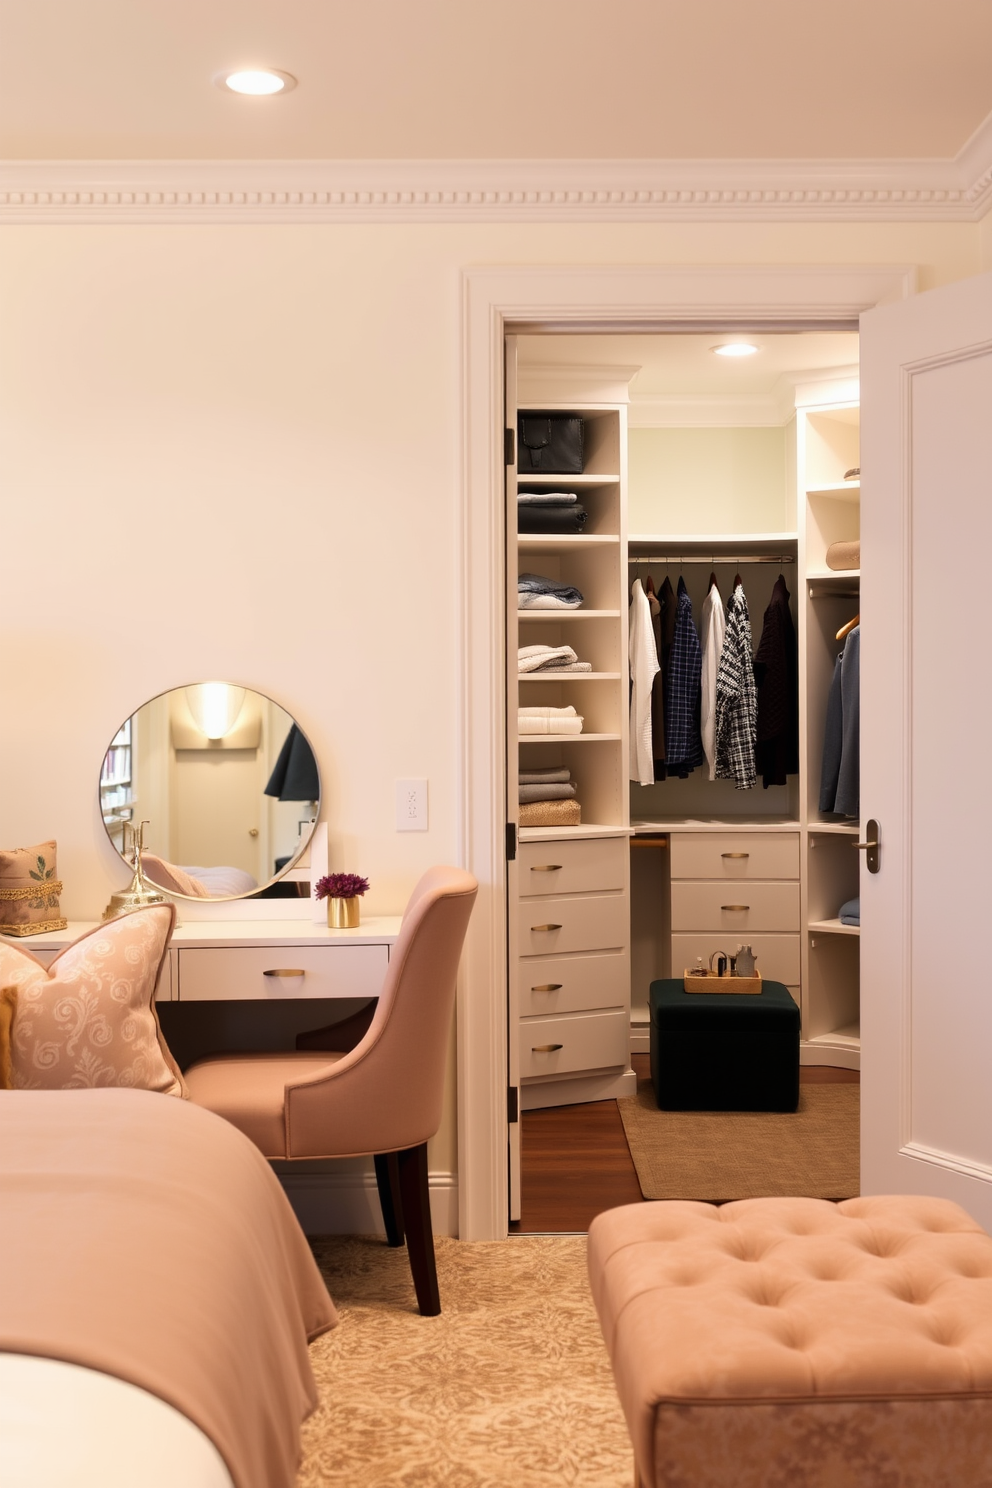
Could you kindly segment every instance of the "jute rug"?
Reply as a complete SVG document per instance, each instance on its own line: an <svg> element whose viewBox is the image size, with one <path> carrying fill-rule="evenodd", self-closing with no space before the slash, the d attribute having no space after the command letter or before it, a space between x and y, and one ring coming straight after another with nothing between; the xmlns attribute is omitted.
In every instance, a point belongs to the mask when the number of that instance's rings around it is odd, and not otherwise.
<svg viewBox="0 0 992 1488"><path fill-rule="evenodd" d="M859 1086L855 1084L802 1085L797 1113L679 1112L659 1111L650 1084L636 1096L617 1101L642 1193L646 1199L689 1199L720 1202L755 1197L790 1195L836 1199L858 1196L860 1185L859 1146Z"/></svg>
<svg viewBox="0 0 992 1488"><path fill-rule="evenodd" d="M417 1314L405 1248L390 1251L381 1240L331 1236L311 1242L341 1317L339 1326L315 1342L310 1352L322 1400L319 1409L304 1427L304 1457L297 1488L612 1488L630 1488L633 1455L587 1283L585 1237L520 1237L493 1244L436 1239L442 1314L433 1320Z"/></svg>

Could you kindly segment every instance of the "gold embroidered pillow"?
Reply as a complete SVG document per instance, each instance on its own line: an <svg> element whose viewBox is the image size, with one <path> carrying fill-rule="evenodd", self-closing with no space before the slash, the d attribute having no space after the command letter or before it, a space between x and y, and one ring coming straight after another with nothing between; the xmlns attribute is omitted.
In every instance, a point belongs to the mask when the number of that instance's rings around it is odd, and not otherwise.
<svg viewBox="0 0 992 1488"><path fill-rule="evenodd" d="M59 895L63 889L56 872L56 842L52 840L33 847L0 851L0 933L18 937L67 928L67 920L61 916Z"/></svg>
<svg viewBox="0 0 992 1488"><path fill-rule="evenodd" d="M185 1085L160 1030L153 1001L175 920L175 906L163 904L140 909L102 924L69 946L47 967L20 946L0 942L0 986L17 988L11 1035L11 1082L14 1089L73 1089L120 1086L185 1096Z"/></svg>

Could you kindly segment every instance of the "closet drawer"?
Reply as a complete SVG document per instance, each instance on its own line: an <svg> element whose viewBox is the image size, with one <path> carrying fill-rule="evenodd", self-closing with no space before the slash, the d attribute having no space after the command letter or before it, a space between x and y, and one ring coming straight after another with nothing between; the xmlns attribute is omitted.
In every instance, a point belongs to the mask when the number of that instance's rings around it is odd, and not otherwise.
<svg viewBox="0 0 992 1488"><path fill-rule="evenodd" d="M629 1052L629 1020L625 1009L530 1019L520 1024L520 1072L522 1080L545 1078L550 1075L628 1065Z"/></svg>
<svg viewBox="0 0 992 1488"><path fill-rule="evenodd" d="M799 882L751 882L735 884L683 881L672 883L671 892L672 931L719 931L728 935L748 935L756 931L780 932L800 930Z"/></svg>
<svg viewBox="0 0 992 1488"><path fill-rule="evenodd" d="M629 961L623 950L579 956L553 957L522 960L518 966L519 1012L522 1017L609 1008L626 1007L629 990Z"/></svg>
<svg viewBox="0 0 992 1488"><path fill-rule="evenodd" d="M581 840L572 842L554 841L522 843L518 850L520 896L526 896L613 890L625 888L628 845L626 837Z"/></svg>
<svg viewBox="0 0 992 1488"><path fill-rule="evenodd" d="M540 956L587 950L601 950L626 947L629 939L629 906L626 894L592 895L523 900L518 904L519 950L522 956Z"/></svg>
<svg viewBox="0 0 992 1488"><path fill-rule="evenodd" d="M387 946L360 946L325 946L231 947L179 949L178 954L178 999L182 1001L278 1000L301 998L378 997L388 964Z"/></svg>
<svg viewBox="0 0 992 1488"><path fill-rule="evenodd" d="M755 954L758 969L764 979L778 981L792 988L798 987L800 980L800 935L753 935L749 934L745 939ZM706 934L677 934L672 936L672 976L678 978L686 969L696 966L696 957L702 957L704 964L708 966L711 952L716 951L735 954L741 938L731 934L710 933Z"/></svg>
<svg viewBox="0 0 992 1488"><path fill-rule="evenodd" d="M673 879L702 879L725 880L754 879L798 879L800 875L800 849L798 833L673 833L671 837L671 875Z"/></svg>

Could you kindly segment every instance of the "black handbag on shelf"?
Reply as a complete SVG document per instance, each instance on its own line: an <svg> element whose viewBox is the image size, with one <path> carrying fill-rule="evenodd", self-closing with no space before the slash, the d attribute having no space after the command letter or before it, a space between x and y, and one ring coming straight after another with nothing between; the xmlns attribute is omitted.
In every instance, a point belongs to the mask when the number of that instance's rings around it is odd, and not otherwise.
<svg viewBox="0 0 992 1488"><path fill-rule="evenodd" d="M526 413L518 416L518 472L521 477L531 473L581 474L584 466L583 447L584 422L581 418L569 415L534 413Z"/></svg>

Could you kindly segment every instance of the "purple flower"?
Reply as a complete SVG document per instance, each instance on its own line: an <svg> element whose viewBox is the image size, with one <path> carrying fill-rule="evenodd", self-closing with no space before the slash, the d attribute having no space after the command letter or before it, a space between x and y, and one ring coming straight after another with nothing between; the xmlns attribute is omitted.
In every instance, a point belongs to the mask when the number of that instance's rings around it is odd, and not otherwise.
<svg viewBox="0 0 992 1488"><path fill-rule="evenodd" d="M363 895L369 888L369 882L366 878L350 873L333 873L318 879L315 888L315 896L318 900L326 898L350 898Z"/></svg>

